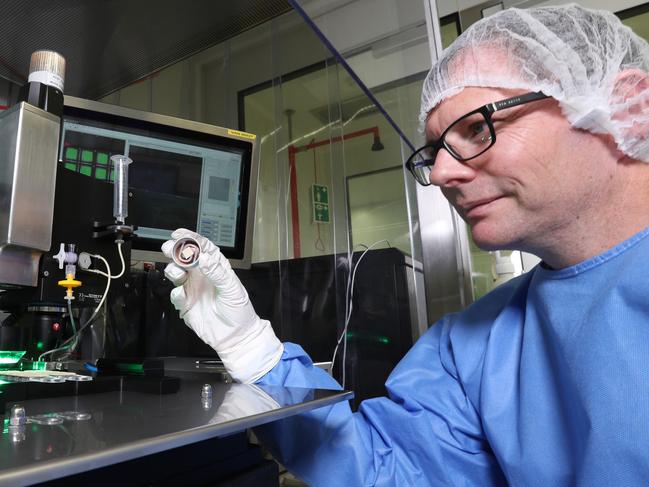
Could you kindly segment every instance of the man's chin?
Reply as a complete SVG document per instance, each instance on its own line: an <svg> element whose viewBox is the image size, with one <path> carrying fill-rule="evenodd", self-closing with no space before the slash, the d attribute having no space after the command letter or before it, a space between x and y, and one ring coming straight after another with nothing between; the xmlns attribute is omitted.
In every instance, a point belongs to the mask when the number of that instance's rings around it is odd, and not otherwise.
<svg viewBox="0 0 649 487"><path fill-rule="evenodd" d="M471 232L474 243L481 249L485 251L506 250L512 249L513 243L511 237L504 234L504 233L483 228L479 224L472 228L471 227Z"/></svg>

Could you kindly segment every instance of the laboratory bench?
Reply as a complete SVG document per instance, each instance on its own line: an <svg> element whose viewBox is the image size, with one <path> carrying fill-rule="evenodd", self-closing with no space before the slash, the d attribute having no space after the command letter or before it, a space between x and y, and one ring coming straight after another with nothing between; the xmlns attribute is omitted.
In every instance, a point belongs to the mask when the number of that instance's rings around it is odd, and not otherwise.
<svg viewBox="0 0 649 487"><path fill-rule="evenodd" d="M187 360L176 370L165 369L166 386L147 385L142 377L96 377L94 381L69 384L63 394L52 397L40 397L45 387L59 384L37 384L38 392L19 396L8 392L7 385L0 386L0 399L4 394L5 410L3 433L0 438L0 485L116 485L180 485L249 486L277 485L277 464L264 458L259 446L250 443L247 432L250 428L352 398L352 392L315 389L273 387L227 383L220 372L213 370L192 370L192 361ZM16 404L25 411L22 425L10 425L12 408Z"/></svg>

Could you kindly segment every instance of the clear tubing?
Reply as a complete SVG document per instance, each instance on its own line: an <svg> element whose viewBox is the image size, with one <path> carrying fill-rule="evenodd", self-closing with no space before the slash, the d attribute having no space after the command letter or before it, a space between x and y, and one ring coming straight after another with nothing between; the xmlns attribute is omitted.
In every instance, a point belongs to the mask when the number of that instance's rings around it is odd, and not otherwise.
<svg viewBox="0 0 649 487"><path fill-rule="evenodd" d="M114 201L113 214L117 222L125 223L128 212L128 166L133 162L130 158L124 155L114 155L110 158L113 164L115 178L114 179Z"/></svg>

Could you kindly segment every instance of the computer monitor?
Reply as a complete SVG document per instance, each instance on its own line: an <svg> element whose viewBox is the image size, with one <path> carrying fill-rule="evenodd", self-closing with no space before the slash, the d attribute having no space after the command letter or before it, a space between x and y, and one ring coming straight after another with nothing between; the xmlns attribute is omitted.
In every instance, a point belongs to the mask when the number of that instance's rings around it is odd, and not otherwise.
<svg viewBox="0 0 649 487"><path fill-rule="evenodd" d="M60 170L70 170L111 184L114 180L110 157L117 154L127 155L133 162L129 167L129 215L126 223L138 226L133 243L132 260L161 260L160 246L176 228L183 227L196 231L212 240L235 267L247 269L250 265L258 167L257 139L253 134L182 119L66 96L64 109L60 151Z"/></svg>

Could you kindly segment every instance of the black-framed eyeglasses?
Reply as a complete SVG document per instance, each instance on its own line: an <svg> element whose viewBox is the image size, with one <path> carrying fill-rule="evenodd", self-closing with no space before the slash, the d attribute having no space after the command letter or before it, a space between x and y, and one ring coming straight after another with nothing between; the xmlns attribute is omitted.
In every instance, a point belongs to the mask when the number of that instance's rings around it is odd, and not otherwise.
<svg viewBox="0 0 649 487"><path fill-rule="evenodd" d="M550 98L541 92L531 92L484 105L464 115L451 124L438 139L431 142L416 150L408 159L405 164L418 183L424 186L431 185L429 176L438 153L441 149L445 149L452 157L461 162L465 162L475 158L482 154L496 143L496 134L491 117L494 112L531 102Z"/></svg>

